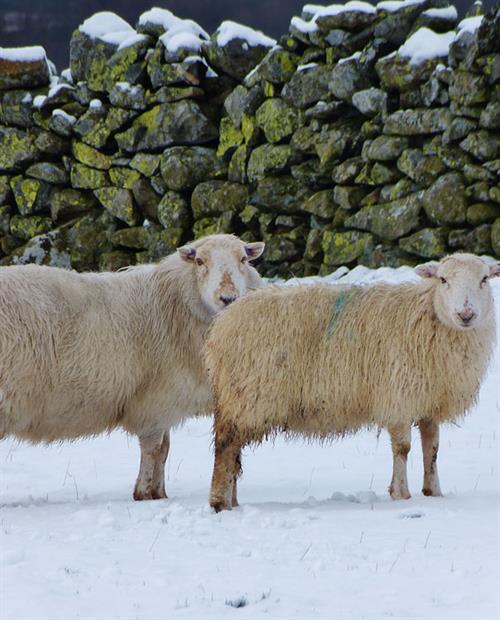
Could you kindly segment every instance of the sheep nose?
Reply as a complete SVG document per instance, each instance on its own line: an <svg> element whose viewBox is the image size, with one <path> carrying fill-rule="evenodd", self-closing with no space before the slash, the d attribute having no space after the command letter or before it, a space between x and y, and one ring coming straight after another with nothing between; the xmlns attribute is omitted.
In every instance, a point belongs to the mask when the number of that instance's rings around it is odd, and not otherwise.
<svg viewBox="0 0 500 620"><path fill-rule="evenodd" d="M220 299L226 307L227 306L233 302L236 298L237 296L233 294L229 294L231 295L222 295L221 294Z"/></svg>
<svg viewBox="0 0 500 620"><path fill-rule="evenodd" d="M468 325L476 316L476 314L471 310L465 310L463 311L458 313L459 318L460 318L464 325Z"/></svg>

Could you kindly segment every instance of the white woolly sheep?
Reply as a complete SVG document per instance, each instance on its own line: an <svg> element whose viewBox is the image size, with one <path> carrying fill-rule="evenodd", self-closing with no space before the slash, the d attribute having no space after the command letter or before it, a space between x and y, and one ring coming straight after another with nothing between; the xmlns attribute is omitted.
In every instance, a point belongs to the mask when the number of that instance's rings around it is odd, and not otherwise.
<svg viewBox="0 0 500 620"><path fill-rule="evenodd" d="M389 430L393 454L393 475L389 490L393 499L409 498L406 470L412 424L419 424L424 458L424 495L441 495L436 465L439 424L464 415L474 403L491 355L496 335L492 293L487 279L500 275L500 266L467 254L454 254L437 263L430 263L415 269L425 280L395 285L383 283L365 286L302 285L291 287L270 287L255 292L236 302L214 322L207 343L207 360L214 397L215 460L210 499L211 506L217 511L237 505L236 481L241 471L241 448L279 433L322 439L353 433L364 427L379 426Z"/></svg>
<svg viewBox="0 0 500 620"><path fill-rule="evenodd" d="M212 413L211 398L203 357L206 334L215 314L248 290L261 286L260 276L248 263L262 254L264 243L245 243L231 235L212 235L182 248L156 265L145 265L114 273L78 273L55 268L32 265L0 267L0 438L11 435L34 442L49 442L91 436L120 427L140 438L141 464L134 492L134 499L165 498L164 467L169 448L169 429L191 415Z"/></svg>

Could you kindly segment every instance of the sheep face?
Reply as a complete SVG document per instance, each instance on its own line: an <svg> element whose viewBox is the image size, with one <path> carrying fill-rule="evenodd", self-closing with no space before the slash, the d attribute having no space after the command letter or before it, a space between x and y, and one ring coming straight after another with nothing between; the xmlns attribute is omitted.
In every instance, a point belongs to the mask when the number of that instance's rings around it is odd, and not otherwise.
<svg viewBox="0 0 500 620"><path fill-rule="evenodd" d="M200 296L209 313L213 315L223 309L243 294L249 289L252 276L255 272L249 263L260 256L264 249L264 242L245 243L233 235L214 235L204 241L181 247L178 251L182 259L191 263L193 268Z"/></svg>
<svg viewBox="0 0 500 620"><path fill-rule="evenodd" d="M475 256L467 254L455 254L443 259L438 263L433 262L417 267L416 271L419 276L436 279L434 294L434 309L439 320L448 327L461 330L469 330L479 326L488 318L492 311L493 305L492 293L489 284L489 279L496 276L500 276L500 264L490 264Z"/></svg>

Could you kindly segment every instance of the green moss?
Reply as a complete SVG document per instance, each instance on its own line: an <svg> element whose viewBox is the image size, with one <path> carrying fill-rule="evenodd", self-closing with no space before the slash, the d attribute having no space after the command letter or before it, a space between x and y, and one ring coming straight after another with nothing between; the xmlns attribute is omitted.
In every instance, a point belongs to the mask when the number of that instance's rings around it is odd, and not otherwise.
<svg viewBox="0 0 500 620"><path fill-rule="evenodd" d="M363 233L356 231L339 232L329 231L323 231L322 249L324 253L324 264L330 267L339 265L348 264L356 260L373 245L373 238L371 234Z"/></svg>
<svg viewBox="0 0 500 620"><path fill-rule="evenodd" d="M84 189L97 189L109 185L109 178L106 171L100 170L75 162L71 167L71 184L73 188Z"/></svg>
<svg viewBox="0 0 500 620"><path fill-rule="evenodd" d="M138 221L138 216L135 207L132 194L129 190L115 187L106 187L93 191L100 203L114 216L131 226L135 226Z"/></svg>
<svg viewBox="0 0 500 620"><path fill-rule="evenodd" d="M113 185L124 188L129 189L133 189L135 184L141 177L140 173L135 170L130 169L125 167L120 167L111 167L109 170L109 176Z"/></svg>
<svg viewBox="0 0 500 620"><path fill-rule="evenodd" d="M219 135L219 142L217 152L217 156L222 157L228 153L232 153L238 146L242 144L244 139L243 132L233 123L229 117L223 117L220 122Z"/></svg>
<svg viewBox="0 0 500 620"><path fill-rule="evenodd" d="M100 152L94 148L82 142L74 140L72 143L72 152L75 158L81 163L91 167L103 170L108 170L111 166L112 158Z"/></svg>
<svg viewBox="0 0 500 620"><path fill-rule="evenodd" d="M297 110L281 99L273 98L265 101L258 109L256 113L256 125L263 130L267 140L273 143L277 143L292 135L299 126L299 120L300 116Z"/></svg>
<svg viewBox="0 0 500 620"><path fill-rule="evenodd" d="M24 240L28 240L36 236L49 231L53 222L50 217L40 216L24 216L14 215L10 221L10 229L12 234L17 237Z"/></svg>

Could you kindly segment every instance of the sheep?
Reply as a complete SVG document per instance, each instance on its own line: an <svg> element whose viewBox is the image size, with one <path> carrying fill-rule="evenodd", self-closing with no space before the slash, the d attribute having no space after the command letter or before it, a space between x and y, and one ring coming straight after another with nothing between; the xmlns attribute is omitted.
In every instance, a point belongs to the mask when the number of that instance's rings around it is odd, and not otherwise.
<svg viewBox="0 0 500 620"><path fill-rule="evenodd" d="M214 437L215 459L209 503L217 511L237 506L236 481L241 472L241 448L282 432L288 437L301 436L323 440L375 426L387 429L391 438L393 457L393 475L389 489L392 499L409 498L406 468L412 424L418 424L421 435L424 465L423 494L434 496L441 495L436 463L439 437L439 425L464 415L475 402L493 350L496 335L492 293L488 279L500 275L500 267L464 252L415 268L423 281L397 284L379 283L367 286L300 285L291 287L272 286L252 293L238 301L215 320L207 340L206 361L214 398Z"/></svg>
<svg viewBox="0 0 500 620"><path fill-rule="evenodd" d="M136 500L165 498L164 466L169 450L169 430L189 416L211 413L211 394L204 365L203 352L207 331L216 314L249 289L261 286L260 276L249 263L263 253L263 242L245 243L235 236L223 234L206 237L183 247L157 264L139 266L113 273L78 273L57 268L33 265L0 267L0 438L10 435L35 443L90 437L119 427L139 438L141 453L140 468L133 495Z"/></svg>

